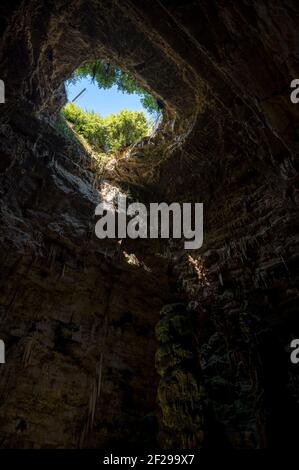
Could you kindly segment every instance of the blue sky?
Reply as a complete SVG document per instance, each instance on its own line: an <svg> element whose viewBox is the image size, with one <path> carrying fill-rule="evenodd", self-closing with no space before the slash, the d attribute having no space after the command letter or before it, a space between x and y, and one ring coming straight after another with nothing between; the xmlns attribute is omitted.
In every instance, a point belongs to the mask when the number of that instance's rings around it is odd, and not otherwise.
<svg viewBox="0 0 299 470"><path fill-rule="evenodd" d="M116 113L125 108L134 111L139 111L143 110L148 117L150 117L146 110L143 107L137 94L125 94L117 90L116 86L106 90L100 89L97 85L92 83L90 78L83 78L75 84L66 84L66 88L68 100L72 100L82 89L86 88L86 91L75 101L76 105L88 111L94 111L100 114L104 117L111 113Z"/></svg>

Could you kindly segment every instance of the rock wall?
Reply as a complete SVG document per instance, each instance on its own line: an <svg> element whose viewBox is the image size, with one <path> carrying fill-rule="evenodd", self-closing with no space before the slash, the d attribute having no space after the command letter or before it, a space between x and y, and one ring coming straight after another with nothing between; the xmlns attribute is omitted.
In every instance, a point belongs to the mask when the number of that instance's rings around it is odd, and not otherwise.
<svg viewBox="0 0 299 470"><path fill-rule="evenodd" d="M6 104L1 106L1 316L0 336L7 343L7 362L1 375L0 434L2 447L101 447L120 443L146 445L156 443L157 430L154 417L157 413L154 328L163 305L179 300L192 303L197 315L195 336L205 395L203 445L210 447L259 448L294 443L293 425L298 417L298 372L289 359L289 341L299 336L297 316L298 300L298 107L290 102L290 81L299 76L298 20L299 10L296 0L222 2L218 0L163 1L107 0L45 1L31 0L1 5L2 44L0 54L0 74L6 85ZM146 201L195 201L204 203L204 245L198 252L187 253L172 243L164 257L149 243L99 242L94 236L94 207L101 198L88 154L58 137L52 124L65 99L62 83L82 61L105 56L132 74L165 105L164 121L151 144L141 145L138 155L120 159L106 177L113 184L128 187Z"/></svg>
<svg viewBox="0 0 299 470"><path fill-rule="evenodd" d="M145 252L142 261L130 252L129 247L97 240L94 234L94 209L101 199L95 184L95 174L89 169L90 157L54 134L47 124L26 117L25 135L16 127L12 141L17 145L13 150L20 158L1 177L1 214L2 218L1 241L1 337L6 343L6 360L1 377L1 441L3 447L94 447L124 443L154 444L156 434L154 416L157 379L154 366L155 348L154 330L160 308L169 298L167 263L163 258L154 258ZM9 125L4 125L5 139L13 132Z"/></svg>

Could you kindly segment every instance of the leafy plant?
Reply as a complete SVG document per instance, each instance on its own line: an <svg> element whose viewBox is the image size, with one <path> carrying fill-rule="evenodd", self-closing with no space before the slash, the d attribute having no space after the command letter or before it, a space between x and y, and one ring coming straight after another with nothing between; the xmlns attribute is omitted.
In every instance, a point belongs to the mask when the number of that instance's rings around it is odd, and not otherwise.
<svg viewBox="0 0 299 470"><path fill-rule="evenodd" d="M63 109L62 113L65 118L72 126L76 133L84 137L94 150L101 153L115 152L134 143L138 140L146 136L149 124L145 115L142 111L130 111L125 109L116 114L110 114L105 118L94 112L85 111L70 101Z"/></svg>

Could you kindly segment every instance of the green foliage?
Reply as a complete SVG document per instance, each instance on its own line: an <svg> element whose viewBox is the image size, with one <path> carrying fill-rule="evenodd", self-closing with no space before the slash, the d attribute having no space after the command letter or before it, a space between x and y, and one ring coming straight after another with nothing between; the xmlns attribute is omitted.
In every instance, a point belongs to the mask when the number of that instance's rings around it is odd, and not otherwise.
<svg viewBox="0 0 299 470"><path fill-rule="evenodd" d="M93 148L101 150L104 149L106 141L106 130L103 123L103 119L99 115L94 112L87 112L83 110L77 106L73 103L68 103L62 110L63 115L66 119L66 120L72 124L74 129L78 134L83 136Z"/></svg>
<svg viewBox="0 0 299 470"><path fill-rule="evenodd" d="M74 83L81 79L89 76L95 82L96 82L99 88L106 89L110 88L115 85L119 91L130 94L136 94L140 95L142 103L145 109L147 109L150 114L155 115L160 115L161 109L156 99L145 90L138 85L136 81L132 79L129 75L117 67L103 60L99 60L91 63L86 63L77 69L75 71L69 80L69 82Z"/></svg>
<svg viewBox="0 0 299 470"><path fill-rule="evenodd" d="M163 424L165 428L164 445L168 447L195 448L203 442L203 412L202 408L203 398L203 389L198 376L198 370L196 364L196 350L192 341L194 326L194 316L184 308L182 304L171 304L163 307L161 311L161 318L156 327L156 334L159 344L155 358L157 371L161 377L158 388L158 400L162 413Z"/></svg>
<svg viewBox="0 0 299 470"><path fill-rule="evenodd" d="M64 117L62 113L60 113L57 118L55 123L55 127L59 134L66 138L67 139L72 141L73 142L77 142L76 136L74 132L72 130Z"/></svg>
<svg viewBox="0 0 299 470"><path fill-rule="evenodd" d="M178 343L167 343L169 344L164 344L159 347L156 353L155 360L156 368L158 372L162 377L166 375L173 367L179 364L183 364L187 360L193 360L193 353L185 347Z"/></svg>
<svg viewBox="0 0 299 470"><path fill-rule="evenodd" d="M148 129L148 122L144 113L135 111L123 110L116 114L110 114L105 118L94 112L88 112L83 110L70 101L63 109L62 113L66 120L71 123L76 133L84 137L95 151L102 153L114 152L122 148L132 144L138 140L146 136Z"/></svg>
<svg viewBox="0 0 299 470"><path fill-rule="evenodd" d="M104 125L106 126L108 134L108 145L110 145L112 150L117 150L123 147L125 147L134 143L138 140L146 136L148 131L148 122L143 112L125 110L124 110L116 114L109 114L104 120Z"/></svg>

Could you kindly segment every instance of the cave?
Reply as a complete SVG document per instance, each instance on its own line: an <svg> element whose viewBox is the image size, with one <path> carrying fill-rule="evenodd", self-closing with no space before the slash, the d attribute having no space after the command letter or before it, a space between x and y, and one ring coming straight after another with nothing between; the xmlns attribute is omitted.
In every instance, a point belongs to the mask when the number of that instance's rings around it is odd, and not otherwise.
<svg viewBox="0 0 299 470"><path fill-rule="evenodd" d="M299 77L298 4L295 0L225 2L218 0L73 0L2 1L0 11L2 38L0 51L0 78L5 85L5 102L0 104L1 253L0 338L5 346L5 363L0 363L0 448L5 449L103 449L113 447L151 448L262 449L296 445L299 419L298 366L290 361L290 343L299 336L298 311L298 196L299 106L290 101L291 81ZM131 75L163 105L163 120L152 139L141 142L130 154L116 160L99 178L95 172L88 151L58 135L53 124L66 100L64 82L81 63L101 57L109 59ZM201 202L204 206L204 240L200 250L185 250L179 240L99 240L95 235L95 208L110 190L127 191L134 202ZM178 374L175 353L183 365Z"/></svg>

